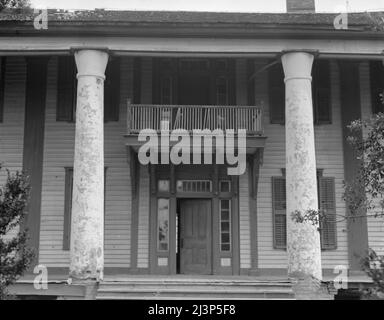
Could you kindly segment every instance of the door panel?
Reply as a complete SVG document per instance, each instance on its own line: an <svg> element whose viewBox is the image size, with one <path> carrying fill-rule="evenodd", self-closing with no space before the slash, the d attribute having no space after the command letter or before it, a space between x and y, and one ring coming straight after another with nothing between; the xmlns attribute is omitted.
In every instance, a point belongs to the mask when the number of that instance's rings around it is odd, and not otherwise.
<svg viewBox="0 0 384 320"><path fill-rule="evenodd" d="M180 265L180 273L185 274L212 274L211 251L211 200L184 200L181 202L180 213L181 222L180 225L180 242L181 246Z"/></svg>

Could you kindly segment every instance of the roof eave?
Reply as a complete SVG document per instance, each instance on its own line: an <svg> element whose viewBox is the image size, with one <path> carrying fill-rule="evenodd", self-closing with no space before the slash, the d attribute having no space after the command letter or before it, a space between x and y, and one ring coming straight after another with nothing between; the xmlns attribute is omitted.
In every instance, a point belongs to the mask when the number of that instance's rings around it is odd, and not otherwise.
<svg viewBox="0 0 384 320"><path fill-rule="evenodd" d="M116 22L100 23L100 21L50 23L48 30L38 30L34 29L31 21L17 23L9 21L2 21L0 24L0 36L38 36L57 37L72 36L76 33L76 36L125 36L129 37L136 36L148 37L153 36L176 37L198 37L249 38L277 38L322 39L326 38L333 39L383 39L384 31L375 31L366 26L353 27L347 30L336 30L327 25L279 24L244 24L222 23L182 23L129 23L125 22L116 24Z"/></svg>

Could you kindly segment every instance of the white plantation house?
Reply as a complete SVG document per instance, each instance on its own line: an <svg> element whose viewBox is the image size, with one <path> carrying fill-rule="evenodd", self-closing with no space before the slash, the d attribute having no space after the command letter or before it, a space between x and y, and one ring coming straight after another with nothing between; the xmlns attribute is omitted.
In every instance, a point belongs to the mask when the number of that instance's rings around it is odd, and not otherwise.
<svg viewBox="0 0 384 320"><path fill-rule="evenodd" d="M13 287L19 295L108 299L159 297L300 298L300 287L317 291L318 297L332 297L336 292L333 283L335 268L346 267L350 288L362 282L360 261L369 247L384 254L384 220L379 218L364 218L338 221L335 215L349 215L348 207L343 199L343 182L355 178L358 163L347 140L349 123L382 110L379 95L384 89L384 33L383 12L348 14L348 24L337 29L337 14L315 13L314 1L287 0L288 13L255 13L112 11L102 10L69 12L50 9L47 29L34 29L35 12L0 12L0 161L11 170L24 169L30 176L32 190L25 227L29 228L30 243L37 253L35 264L48 268L48 290L34 290L32 270ZM239 175L227 174L233 163L217 163L214 153L210 164L141 163L137 153L146 141L138 139L141 131L150 129L157 134L164 128L189 132L199 130L246 131L245 172ZM319 233L315 225L295 223L291 218L292 211L322 208L328 217ZM168 147L160 150L168 156Z"/></svg>

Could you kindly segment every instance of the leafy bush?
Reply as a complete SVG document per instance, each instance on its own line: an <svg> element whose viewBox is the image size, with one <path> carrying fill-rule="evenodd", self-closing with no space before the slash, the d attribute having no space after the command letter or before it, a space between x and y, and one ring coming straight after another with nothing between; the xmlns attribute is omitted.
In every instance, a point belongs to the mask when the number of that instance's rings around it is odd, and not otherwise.
<svg viewBox="0 0 384 320"><path fill-rule="evenodd" d="M6 288L17 280L29 266L34 256L33 251L26 247L27 237L27 230L19 230L13 238L9 236L11 232L15 232L22 222L25 216L30 187L27 181L27 177L22 173L18 172L11 174L7 169L7 179L4 186L0 187L0 300L10 298Z"/></svg>
<svg viewBox="0 0 384 320"><path fill-rule="evenodd" d="M364 298L375 299L384 299L384 257L378 255L374 250L370 249L367 256L363 261L363 269L366 273L373 281L373 286L363 291Z"/></svg>

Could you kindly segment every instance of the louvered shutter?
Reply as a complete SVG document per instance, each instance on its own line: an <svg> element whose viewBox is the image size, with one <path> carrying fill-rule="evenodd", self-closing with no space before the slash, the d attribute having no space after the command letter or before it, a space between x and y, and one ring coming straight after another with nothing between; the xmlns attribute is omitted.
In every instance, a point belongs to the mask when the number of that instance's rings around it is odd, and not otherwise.
<svg viewBox="0 0 384 320"><path fill-rule="evenodd" d="M3 122L4 104L4 97L5 79L6 60L6 58L5 57L1 57L0 60L0 102L0 123Z"/></svg>
<svg viewBox="0 0 384 320"><path fill-rule="evenodd" d="M115 58L110 60L107 66L106 73L104 96L104 122L115 121L119 121L120 96L120 58Z"/></svg>
<svg viewBox="0 0 384 320"><path fill-rule="evenodd" d="M384 105L381 96L384 91L384 67L381 61L370 61L370 76L371 96L372 112L375 113L384 112Z"/></svg>
<svg viewBox="0 0 384 320"><path fill-rule="evenodd" d="M269 83L269 96L270 116L272 124L285 124L285 94L284 73L282 65L280 63L271 67L270 67L268 76L269 78L268 85Z"/></svg>
<svg viewBox="0 0 384 320"><path fill-rule="evenodd" d="M320 226L321 232L321 246L323 250L327 250L336 249L337 245L336 222L336 213L335 190L335 179L331 177L319 177L319 194L320 210L324 213L325 217L321 222Z"/></svg>
<svg viewBox="0 0 384 320"><path fill-rule="evenodd" d="M331 114L332 116L331 107L331 94L330 71L330 65L329 61L320 60L315 62L313 69L313 102L315 123L320 124L325 124L332 122Z"/></svg>
<svg viewBox="0 0 384 320"><path fill-rule="evenodd" d="M74 116L77 90L76 69L74 57L70 56L64 56L58 58L58 76L57 99L57 116L56 114L57 121L74 121Z"/></svg>
<svg viewBox="0 0 384 320"><path fill-rule="evenodd" d="M274 248L281 249L286 249L286 179L283 177L272 177L272 188L273 210L273 215L274 237Z"/></svg>

